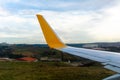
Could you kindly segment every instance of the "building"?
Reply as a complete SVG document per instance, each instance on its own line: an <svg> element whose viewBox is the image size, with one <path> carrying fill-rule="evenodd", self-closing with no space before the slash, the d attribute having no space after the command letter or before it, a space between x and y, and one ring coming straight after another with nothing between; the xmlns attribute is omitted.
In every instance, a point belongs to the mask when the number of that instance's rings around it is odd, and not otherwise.
<svg viewBox="0 0 120 80"><path fill-rule="evenodd" d="M15 60L19 61L23 61L30 62L34 62L39 61L35 58L29 57L21 57L23 58L18 58Z"/></svg>
<svg viewBox="0 0 120 80"><path fill-rule="evenodd" d="M7 58L0 58L0 61L13 61L13 59Z"/></svg>
<svg viewBox="0 0 120 80"><path fill-rule="evenodd" d="M62 60L59 58L51 58L45 57L41 57L40 59L41 61L45 61L56 62L60 62Z"/></svg>
<svg viewBox="0 0 120 80"><path fill-rule="evenodd" d="M85 48L98 48L99 47L98 44L86 44L82 46Z"/></svg>

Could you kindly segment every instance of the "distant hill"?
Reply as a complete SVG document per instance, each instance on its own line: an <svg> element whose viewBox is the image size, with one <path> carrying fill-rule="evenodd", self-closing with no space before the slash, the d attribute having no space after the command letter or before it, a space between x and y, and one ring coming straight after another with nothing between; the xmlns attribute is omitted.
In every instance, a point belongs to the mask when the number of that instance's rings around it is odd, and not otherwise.
<svg viewBox="0 0 120 80"><path fill-rule="evenodd" d="M72 43L68 43L67 45L75 47L82 47L87 44L96 44L100 47L120 47L120 42L96 42L94 43L74 43L76 44ZM17 46L30 46L43 47L48 47L48 45L46 44L14 44ZM4 43L6 44L3 43L1 44L0 45L10 45L8 44Z"/></svg>

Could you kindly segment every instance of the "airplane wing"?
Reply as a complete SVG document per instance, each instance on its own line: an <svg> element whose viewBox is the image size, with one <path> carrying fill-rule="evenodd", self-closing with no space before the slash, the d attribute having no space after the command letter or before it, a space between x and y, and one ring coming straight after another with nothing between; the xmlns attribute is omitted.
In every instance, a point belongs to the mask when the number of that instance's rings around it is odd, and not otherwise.
<svg viewBox="0 0 120 80"><path fill-rule="evenodd" d="M49 47L52 48L68 53L74 55L78 56L92 60L99 62L101 62L104 66L104 68L117 72L118 73L114 75L104 79L102 80L120 80L120 53L114 52L105 51L95 50L87 49L83 48L79 48L67 46L67 45L63 43L55 33L53 30L46 21L43 17L42 15L37 15L38 20L42 29L44 36Z"/></svg>

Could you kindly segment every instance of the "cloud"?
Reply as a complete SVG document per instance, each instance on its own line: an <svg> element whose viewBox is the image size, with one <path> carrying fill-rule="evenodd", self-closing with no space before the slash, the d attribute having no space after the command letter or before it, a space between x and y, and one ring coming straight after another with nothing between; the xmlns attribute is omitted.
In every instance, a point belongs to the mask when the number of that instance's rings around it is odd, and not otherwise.
<svg viewBox="0 0 120 80"><path fill-rule="evenodd" d="M55 0L54 2L47 1L43 1L43 0L39 3L38 2L30 1L30 3L28 3L28 0L27 1L19 0L13 0L11 3L10 0L7 0L7 4L10 4L6 7L6 3L3 2L0 4L0 42L18 43L45 43L45 41L42 33L39 27L39 25L36 17L36 13L38 13L42 14L55 31L65 43L72 43L91 42L110 41L120 41L120 37L119 36L120 34L119 29L120 31L119 24L120 26L119 19L120 15L119 17L120 11L119 13L120 7L120 2L116 0L115 1L109 0L102 1L100 0L91 1L91 0L81 2L83 1L79 0L81 1L75 0L77 1L70 0L69 2L67 1L62 0L62 1ZM56 7L52 4L58 4L56 3L61 3L55 8ZM14 6L9 6L12 4L14 4ZM91 8L86 8L89 6L91 6ZM2 5L1 5L2 3L5 4L4 6ZM16 8L12 8L16 6L17 5L18 5ZM32 3L36 3L37 4L32 4ZM49 4L47 7L46 4ZM115 2L117 3L119 4L115 4ZM23 7L20 5L24 5ZM91 4L94 3L95 5ZM109 5L106 4L108 3ZM28 8L25 7L27 6ZM96 9L94 8L97 7Z"/></svg>
<svg viewBox="0 0 120 80"><path fill-rule="evenodd" d="M41 13L48 16L45 16L52 26L54 26L54 27L56 31L61 37L62 35L63 40L69 43L72 42L72 43L79 42L99 42L116 41L120 41L120 36L119 38L120 32L119 33L120 27L120 14L120 3L118 0L114 5L95 11L75 11L57 12L45 12Z"/></svg>
<svg viewBox="0 0 120 80"><path fill-rule="evenodd" d="M0 6L0 16L4 16L9 14L9 12L8 12L2 8Z"/></svg>
<svg viewBox="0 0 120 80"><path fill-rule="evenodd" d="M9 39L11 40L6 40L10 43L18 43L16 42L22 43L29 42L27 43L31 42L29 43L35 43L35 41L41 38L37 35L40 34L41 34L39 29L41 28L37 27L36 26L37 22L35 17L37 16L32 17L34 16L30 17L28 16L24 17L26 16L17 15L13 15L9 13L8 12L6 16L3 11L3 15L1 12L0 21L0 42L4 42L4 40ZM36 42L37 43L39 41Z"/></svg>
<svg viewBox="0 0 120 80"><path fill-rule="evenodd" d="M58 34L66 43L70 43L70 42L74 43L83 42L89 42L93 40L91 35L88 32L90 28L95 27L93 26L97 19L98 20L102 18L102 15L98 14L99 13L88 12L82 11L84 12L79 11L73 12L75 11L58 12L48 11L44 11L39 13L44 14L44 16L47 20L52 27L53 25L53 27Z"/></svg>
<svg viewBox="0 0 120 80"><path fill-rule="evenodd" d="M71 0L53 0L55 1L46 0L48 1L44 0L33 0L35 1L31 0L15 0L9 1L11 0L2 1L0 0L1 5L6 9L13 14L14 14L21 11L22 10L29 10L27 11L32 10L40 10L38 11L45 10L59 11L63 11L76 10L81 10L86 11L90 10L88 11L94 10L92 11L97 10L103 8L107 6L112 5L116 2L116 0L112 1L114 0L103 0L105 1L97 0L73 0L75 1ZM57 3L57 7L56 5Z"/></svg>
<svg viewBox="0 0 120 80"><path fill-rule="evenodd" d="M120 12L119 9L120 11L120 3L116 4L116 5L109 8L102 9L102 11L101 11L103 16L105 17L103 18L98 22L97 23L95 26L97 27L92 28L93 32L91 30L91 35L93 35L95 39L95 40L104 41L120 41L120 36L119 38L120 32L119 33L120 28L119 25L120 27L120 21L119 23L120 19L120 14L119 16Z"/></svg>
<svg viewBox="0 0 120 80"><path fill-rule="evenodd" d="M76 11L77 12L69 11L65 12L49 11L42 11L39 13L44 14L44 16L50 24L61 37L64 41L69 43L70 42L74 39L77 41L75 42L84 42L81 40L85 40L87 42L89 39L89 34L88 34L86 29L88 25L88 24L85 23L88 22L95 17L92 17L94 16L84 14L86 12L82 12ZM19 41L19 43L21 39L22 40L21 43L27 42L27 39L29 43L34 43L36 40L36 43L43 43L44 40L40 28L39 30L39 25L37 21L36 16L31 16L33 15L28 16L14 15L9 14L8 16L4 16L0 17L1 22L0 23L1 25L0 30L1 38L8 38L8 37L13 41L9 41L13 43L14 43ZM78 36L82 36L80 39L76 37ZM83 37L85 38L82 39L82 37ZM18 40L18 41L15 40L19 39ZM72 40L71 38L72 36ZM24 39L26 40L23 40Z"/></svg>

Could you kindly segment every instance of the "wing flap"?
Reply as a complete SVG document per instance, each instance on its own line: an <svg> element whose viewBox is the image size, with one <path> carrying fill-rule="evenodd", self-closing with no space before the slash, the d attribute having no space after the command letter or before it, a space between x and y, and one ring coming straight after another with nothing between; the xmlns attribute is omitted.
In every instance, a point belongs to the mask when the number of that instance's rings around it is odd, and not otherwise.
<svg viewBox="0 0 120 80"><path fill-rule="evenodd" d="M103 67L110 70L111 70L115 72L120 73L120 67L115 66L111 65L107 65Z"/></svg>

